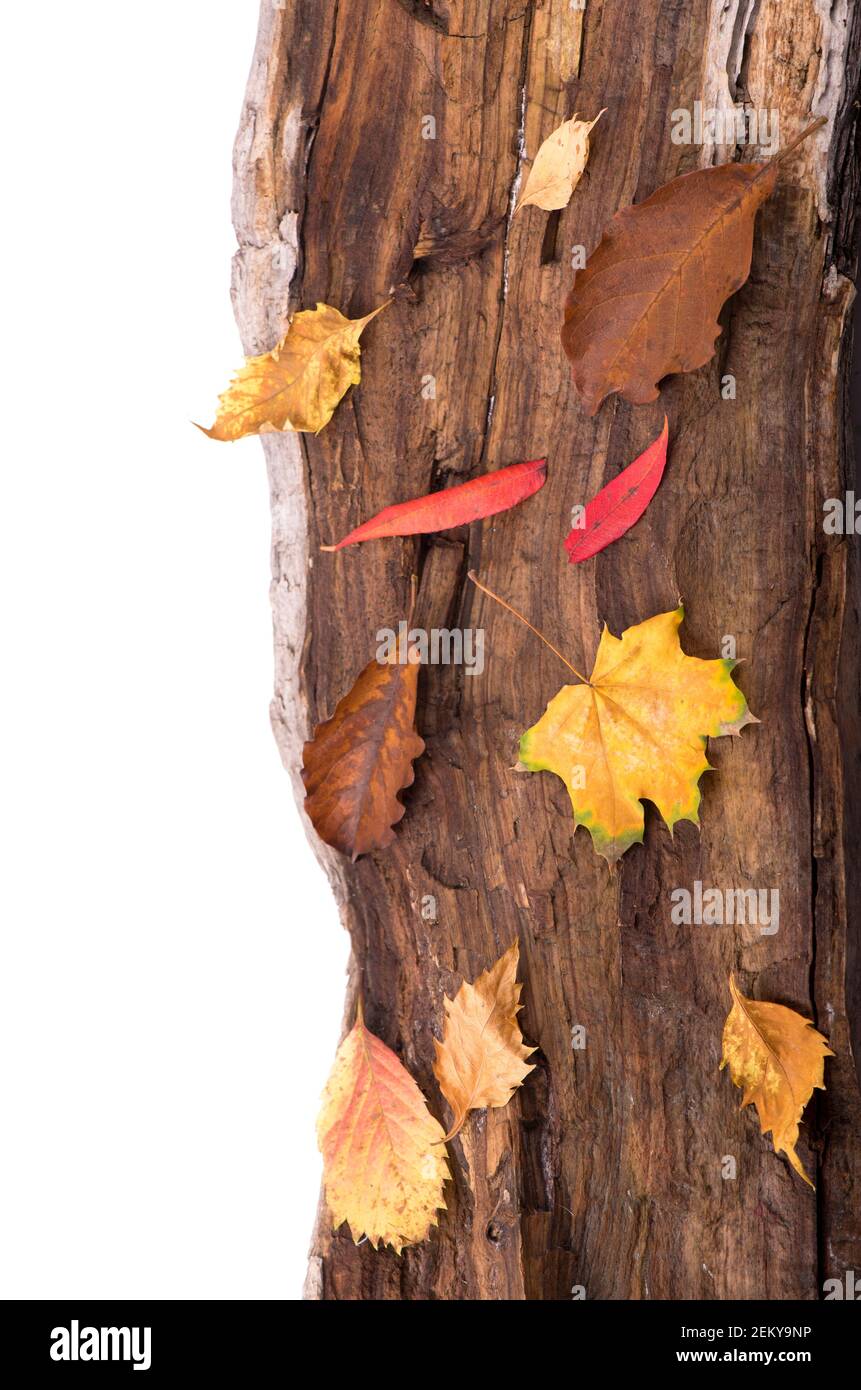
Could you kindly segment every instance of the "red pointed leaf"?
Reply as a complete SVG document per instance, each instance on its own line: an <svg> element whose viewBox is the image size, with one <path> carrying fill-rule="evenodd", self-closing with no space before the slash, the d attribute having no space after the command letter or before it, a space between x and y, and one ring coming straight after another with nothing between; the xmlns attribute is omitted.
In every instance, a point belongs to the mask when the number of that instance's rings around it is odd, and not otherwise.
<svg viewBox="0 0 861 1390"><path fill-rule="evenodd" d="M335 551L353 543L385 537L433 532L462 525L506 510L537 492L543 485L546 478L546 460L542 459L511 465L462 484L388 507L352 531L334 546L323 546L322 550Z"/></svg>
<svg viewBox="0 0 861 1390"><path fill-rule="evenodd" d="M570 563L579 563L594 555L619 538L641 517L658 487L665 468L668 442L668 424L666 417L660 436L636 459L599 492L586 506L582 526L573 528L565 540Z"/></svg>

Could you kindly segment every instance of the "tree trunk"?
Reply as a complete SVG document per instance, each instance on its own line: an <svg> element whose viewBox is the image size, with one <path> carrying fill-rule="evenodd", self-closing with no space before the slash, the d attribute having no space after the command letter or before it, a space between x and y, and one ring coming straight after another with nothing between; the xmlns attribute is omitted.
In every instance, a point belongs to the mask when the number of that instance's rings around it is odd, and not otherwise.
<svg viewBox="0 0 861 1390"><path fill-rule="evenodd" d="M319 436L264 436L272 492L276 690L272 719L284 761L300 788L301 745L376 651L376 631L405 617L411 573L420 576L416 626L485 628L485 673L428 665L421 675L417 728L427 743L393 846L352 864L318 844L353 942L349 1021L360 990L368 1025L398 1052L443 1122L448 1117L431 1070L444 999L520 937L526 1035L538 1067L506 1108L474 1114L450 1147L453 1176L438 1231L399 1257L334 1231L322 1204L310 1259L309 1296L327 1299L566 1299L580 1285L589 1299L821 1298L823 1279L861 1268L861 1108L851 1032L861 1013L861 961L858 950L859 622L856 539L823 532L823 502L851 488L845 384L858 156L852 142L861 44L860 8L850 0L589 0L585 13L561 0L266 0L236 148L234 300L247 352L271 349L294 310L323 300L355 318L398 294L363 337L362 380ZM673 144L670 113L698 101L778 110L782 144L820 113L829 123L790 156L757 222L751 278L725 307L715 359L697 372L668 379L656 404L632 409L614 396L590 420L576 398L558 338L575 245L592 252L612 214L684 171L762 153L762 148ZM566 670L529 632L465 581L470 567L531 619L581 670L590 665L604 620L614 633L685 600L684 648L711 657L730 634L744 663L736 676L761 724L710 746L699 830L683 823L672 837L649 806L644 839L612 874L574 826L564 785L550 774L515 775L517 740L566 680ZM776 1154L719 1064L731 969L745 993L791 1005L816 1021L836 1053L806 1114L799 1154L818 1182L814 1195ZM382 507L508 463L547 456L548 483L526 506L466 529L321 555L318 550ZM633 532L592 561L569 567L561 544L573 505L587 500L658 434L666 410L672 435L669 467L655 502ZM586 176L562 214L510 210L539 142L575 111L590 119L603 107ZM670 892L694 885L780 890L780 929L673 925ZM436 898L436 922L421 915L424 895ZM723 400L720 382L732 374L737 398ZM587 1046L571 1047L579 1023Z"/></svg>

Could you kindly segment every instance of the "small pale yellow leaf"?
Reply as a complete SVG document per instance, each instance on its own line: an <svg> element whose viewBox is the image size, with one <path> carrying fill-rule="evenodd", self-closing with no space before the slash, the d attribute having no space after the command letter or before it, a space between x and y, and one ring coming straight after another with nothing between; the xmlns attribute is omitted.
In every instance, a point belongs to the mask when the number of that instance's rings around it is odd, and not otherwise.
<svg viewBox="0 0 861 1390"><path fill-rule="evenodd" d="M499 960L472 984L464 981L454 999L445 998L446 1016L442 1043L435 1041L436 1055L434 1070L441 1089L453 1112L454 1119L448 1138L453 1137L461 1128L468 1112L473 1109L504 1106L534 1066L524 1064L535 1049L524 1047L516 1015L522 1006L519 1001L522 985L516 982L519 948L516 939Z"/></svg>
<svg viewBox="0 0 861 1390"><path fill-rule="evenodd" d="M220 399L218 414L213 426L202 431L215 440L233 441L247 435L289 431L318 433L328 422L349 387L359 383L361 376L359 339L364 328L387 304L356 320L346 319L337 309L319 302L314 310L296 312L283 339L271 352L248 358Z"/></svg>
<svg viewBox="0 0 861 1390"><path fill-rule="evenodd" d="M540 146L515 211L526 205L535 205L545 210L562 209L567 205L588 161L589 155L589 133L604 112L605 108L590 122L580 121L576 115L558 127Z"/></svg>
<svg viewBox="0 0 861 1390"><path fill-rule="evenodd" d="M763 1135L771 1130L775 1152L785 1152L796 1172L812 1187L795 1149L799 1134L799 1121L814 1089L824 1089L824 1057L834 1055L825 1039L808 1020L786 1006L744 998L730 975L730 984L733 1006L724 1026L722 1068L728 1064L733 1083L743 1089L742 1108L753 1102L757 1111Z"/></svg>
<svg viewBox="0 0 861 1390"><path fill-rule="evenodd" d="M357 1244L364 1235L376 1249L380 1243L392 1245L398 1254L405 1245L423 1240L436 1220L437 1209L444 1208L443 1185L449 1175L442 1127L430 1114L420 1089L392 1050L365 1027L361 1015L339 1049L325 1089L317 1127L319 1146L323 1156L325 1193L335 1229L346 1221Z"/></svg>

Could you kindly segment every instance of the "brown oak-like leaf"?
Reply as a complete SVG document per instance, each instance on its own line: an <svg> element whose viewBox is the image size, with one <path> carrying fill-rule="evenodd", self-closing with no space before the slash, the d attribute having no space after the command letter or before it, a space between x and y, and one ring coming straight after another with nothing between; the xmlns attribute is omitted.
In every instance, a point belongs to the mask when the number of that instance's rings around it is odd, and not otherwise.
<svg viewBox="0 0 861 1390"><path fill-rule="evenodd" d="M504 1106L534 1067L525 1060L537 1049L524 1046L516 1016L522 1006L519 1001L522 985L516 981L520 944L515 940L498 961L472 984L464 981L454 999L444 998L446 1016L442 1043L435 1040L436 1057L434 1071L443 1094L453 1112L453 1121L447 1139L454 1137L460 1130L469 1111L479 1108Z"/></svg>
<svg viewBox="0 0 861 1390"><path fill-rule="evenodd" d="M819 117L769 163L731 164L694 171L670 181L642 203L617 212L583 270L578 272L566 302L562 335L563 347L573 366L574 383L590 415L595 413L606 396L616 391L632 404L644 404L657 398L661 379L671 373L692 371L711 359L720 330L718 316L725 301L745 283L750 271L755 214L774 189L781 160L825 120Z"/></svg>
<svg viewBox="0 0 861 1390"><path fill-rule="evenodd" d="M441 1126L429 1112L423 1094L394 1052L365 1027L360 1013L353 1028L341 1044L325 1089L317 1127L319 1146L323 1156L325 1193L335 1229L347 1220L355 1243L365 1235L372 1245L391 1244L398 1254L404 1245L423 1240L436 1220L437 1209L444 1208L443 1185L449 1175Z"/></svg>
<svg viewBox="0 0 861 1390"><path fill-rule="evenodd" d="M306 793L305 808L320 839L355 860L362 854L388 846L394 840L394 826L405 812L397 794L414 782L413 760L424 751L424 741L415 733L414 724L419 666L413 659L401 662L394 658L384 662L374 659L363 669L350 691L340 700L332 717L317 727L312 739L304 745L302 775Z"/></svg>
<svg viewBox="0 0 861 1390"><path fill-rule="evenodd" d="M763 1134L771 1131L775 1152L784 1151L792 1166L808 1185L813 1186L796 1152L801 1116L815 1088L824 1089L824 1058L833 1054L826 1040L807 1019L783 1005L744 998L730 975L730 984L733 1006L724 1026L722 1068L728 1064L733 1083L743 1089L742 1108L754 1102Z"/></svg>

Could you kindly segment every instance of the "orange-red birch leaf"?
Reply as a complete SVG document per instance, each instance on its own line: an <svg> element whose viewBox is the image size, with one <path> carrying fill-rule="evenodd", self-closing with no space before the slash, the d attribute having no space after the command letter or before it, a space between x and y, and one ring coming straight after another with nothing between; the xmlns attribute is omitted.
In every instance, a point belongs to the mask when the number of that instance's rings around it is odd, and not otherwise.
<svg viewBox="0 0 861 1390"><path fill-rule="evenodd" d="M305 808L320 839L355 860L362 854L388 846L395 839L393 827L405 813L398 794L415 780L412 762L424 751L424 742L414 731L419 664L412 662L380 662L374 659L363 669L350 691L339 702L332 718L317 727L312 739L304 745L302 777L306 791Z"/></svg>
<svg viewBox="0 0 861 1390"><path fill-rule="evenodd" d="M414 499L386 507L373 517L352 531L335 545L320 547L325 551L337 551L346 546L364 541L388 537L434 532L458 526L505 511L537 492L546 481L546 460L542 459L512 465L470 481Z"/></svg>
<svg viewBox="0 0 861 1390"><path fill-rule="evenodd" d="M725 301L745 283L750 272L755 215L776 185L780 160L825 120L819 117L771 162L758 164L732 163L689 172L670 181L641 203L623 209L614 216L584 268L577 273L565 305L562 345L573 366L574 385L592 416L609 394L616 392L633 405L656 400L661 379L671 373L693 371L711 359L720 330L718 316Z"/></svg>
<svg viewBox="0 0 861 1390"><path fill-rule="evenodd" d="M404 1246L426 1238L440 1208L444 1208L443 1186L449 1175L442 1127L430 1114L421 1091L393 1051L367 1029L360 1015L339 1049L324 1092L317 1128L319 1147L323 1156L325 1193L335 1229L346 1221L356 1244L364 1237L375 1247L390 1243L398 1254Z"/></svg>
<svg viewBox="0 0 861 1390"><path fill-rule="evenodd" d="M607 485L587 504L582 517L582 526L572 528L564 543L571 563L579 563L591 557L619 538L639 520L655 493L663 475L666 463L668 439L668 423L665 415L663 430L659 437L632 463Z"/></svg>
<svg viewBox="0 0 861 1390"><path fill-rule="evenodd" d="M522 1006L519 1001L522 985L516 981L520 945L516 939L499 960L472 984L464 980L454 999L444 998L446 1016L442 1043L435 1040L436 1055L434 1072L454 1117L447 1139L453 1138L460 1130L469 1111L473 1109L504 1106L534 1067L525 1060L537 1049L524 1046L516 1016Z"/></svg>
<svg viewBox="0 0 861 1390"><path fill-rule="evenodd" d="M755 1105L763 1134L771 1132L775 1151L785 1153L791 1165L809 1186L814 1187L796 1152L801 1116L815 1089L824 1089L824 1058L834 1055L827 1042L810 1021L787 1006L745 998L730 975L730 990L734 1004L724 1026L721 1068L728 1065L733 1083L743 1089L741 1109L751 1103Z"/></svg>

